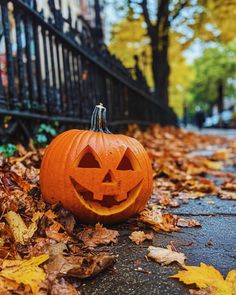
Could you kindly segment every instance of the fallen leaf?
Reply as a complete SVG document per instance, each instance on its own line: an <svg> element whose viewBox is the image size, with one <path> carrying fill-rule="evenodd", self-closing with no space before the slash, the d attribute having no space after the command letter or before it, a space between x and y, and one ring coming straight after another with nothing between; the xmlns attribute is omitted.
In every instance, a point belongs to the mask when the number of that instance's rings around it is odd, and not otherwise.
<svg viewBox="0 0 236 295"><path fill-rule="evenodd" d="M157 212L153 210L150 210L146 209L140 213L140 220L143 222L150 224L153 230L157 231L161 230L166 231L178 231L179 229L177 226L177 221L178 219L176 215L173 215L169 213L163 214L161 212Z"/></svg>
<svg viewBox="0 0 236 295"><path fill-rule="evenodd" d="M40 283L46 278L46 274L44 273L43 269L39 267L39 265L45 262L49 257L49 256L45 254L40 256L31 258L30 260L3 260L2 265L2 269L0 273L0 277L1 276L10 280L12 280L18 283L22 283L31 287L33 294L38 294L39 286Z"/></svg>
<svg viewBox="0 0 236 295"><path fill-rule="evenodd" d="M222 160L226 160L230 158L231 156L231 154L229 150L225 149L220 149L216 151L212 154L211 158L214 160L218 161Z"/></svg>
<svg viewBox="0 0 236 295"><path fill-rule="evenodd" d="M34 234L37 229L37 223L38 219L42 217L43 213L38 212L34 213L32 220L33 222L29 225L31 226L27 227L20 215L12 211L9 211L9 212L5 214L5 216L7 223L8 223L16 242L23 244L25 244Z"/></svg>
<svg viewBox="0 0 236 295"><path fill-rule="evenodd" d="M220 190L218 191L218 195L221 199L230 200L236 200L236 193L234 190L233 192L225 190Z"/></svg>
<svg viewBox="0 0 236 295"><path fill-rule="evenodd" d="M159 247L149 246L148 249L149 252L147 256L150 258L163 265L168 265L173 262L177 262L181 265L185 265L185 261L186 257L183 253L174 251L172 249L168 248L163 248Z"/></svg>
<svg viewBox="0 0 236 295"><path fill-rule="evenodd" d="M134 233L133 231L129 237L131 241L138 245L142 243L143 241L148 240L152 240L153 238L153 233L147 233L147 234L142 231L134 231Z"/></svg>
<svg viewBox="0 0 236 295"><path fill-rule="evenodd" d="M201 226L200 222L194 219L188 219L178 218L177 225L177 226L182 227L197 227Z"/></svg>
<svg viewBox="0 0 236 295"><path fill-rule="evenodd" d="M235 191L236 193L236 182L225 182L222 187L222 189L231 191Z"/></svg>
<svg viewBox="0 0 236 295"><path fill-rule="evenodd" d="M79 234L79 237L83 242L86 246L91 247L95 247L98 245L102 244L106 245L112 243L117 243L117 238L119 235L118 231L114 230L111 230L104 227L100 224L98 222L95 226L95 229L91 228L86 228L83 232Z"/></svg>
<svg viewBox="0 0 236 295"><path fill-rule="evenodd" d="M59 279L61 280L55 280L52 285L50 294L53 295L80 295L81 293L74 288L70 283L66 282L64 278Z"/></svg>
<svg viewBox="0 0 236 295"><path fill-rule="evenodd" d="M207 265L203 263L200 263L200 266L185 266L186 270L180 271L176 274L170 277L176 278L188 285L195 284L198 288L203 289L209 288L210 294L215 295L235 295L236 285L236 270L230 271L225 280L219 271L212 266Z"/></svg>
<svg viewBox="0 0 236 295"><path fill-rule="evenodd" d="M210 288L207 288L205 289L198 290L190 289L189 291L191 295L211 295L212 293L211 289L212 290L214 289Z"/></svg>
<svg viewBox="0 0 236 295"><path fill-rule="evenodd" d="M53 257L45 267L48 277L49 281L54 281L56 277L63 276L74 277L82 279L95 276L96 275L103 270L111 266L115 263L115 257L105 252L102 252L94 255L89 253L87 256L73 256L67 257L60 254Z"/></svg>
<svg viewBox="0 0 236 295"><path fill-rule="evenodd" d="M64 230L64 228L60 223L56 222L55 222L45 230L47 237L48 237L55 240L55 241L60 242L67 241L71 239L71 237L65 232L59 232L60 230Z"/></svg>
<svg viewBox="0 0 236 295"><path fill-rule="evenodd" d="M210 161L210 160L205 159L204 161L204 165L208 168L214 170L221 170L223 167L221 162Z"/></svg>
<svg viewBox="0 0 236 295"><path fill-rule="evenodd" d="M20 285L16 282L12 280L7 279L3 277L0 277L0 295L10 295L19 288Z"/></svg>

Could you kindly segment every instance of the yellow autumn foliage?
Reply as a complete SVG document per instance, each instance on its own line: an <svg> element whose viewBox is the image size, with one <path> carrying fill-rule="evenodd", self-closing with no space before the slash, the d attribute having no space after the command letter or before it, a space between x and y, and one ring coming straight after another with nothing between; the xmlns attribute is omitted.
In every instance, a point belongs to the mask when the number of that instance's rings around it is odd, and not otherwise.
<svg viewBox="0 0 236 295"><path fill-rule="evenodd" d="M3 260L2 265L2 269L0 273L0 277L1 276L7 279L12 280L18 283L18 284L22 283L31 287L33 294L38 294L39 286L39 285L46 277L46 275L43 269L38 266L50 258L47 254L44 254L39 256L31 258L30 260Z"/></svg>
<svg viewBox="0 0 236 295"><path fill-rule="evenodd" d="M132 16L113 26L112 40L109 46L110 51L120 59L127 68L134 68L134 55L139 56L139 66L146 78L149 86L153 88L152 67L152 59L151 48L149 43L149 39L146 34L146 29L144 23L143 17L135 18ZM194 78L194 72L192 67L188 65L183 55L183 48L178 39L179 35L175 32L171 32L170 37L169 60L171 71L169 80L170 84L169 90L170 100L170 104L174 109L178 116L182 117L183 113L183 103L187 101L191 98L189 94L189 87Z"/></svg>
<svg viewBox="0 0 236 295"><path fill-rule="evenodd" d="M212 266L207 265L201 262L199 267L195 266L185 266L186 270L180 271L176 274L170 277L176 278L188 285L195 284L198 288L203 289L209 288L211 295L236 295L236 270L230 271L225 279L218 270L217 270Z"/></svg>
<svg viewBox="0 0 236 295"><path fill-rule="evenodd" d="M25 244L34 234L37 229L37 223L36 223L39 218L42 217L43 213L39 212L35 212L33 217L32 219L32 223L31 223L28 228L20 215L12 211L8 211L5 215L6 220L10 228L16 242L23 244Z"/></svg>

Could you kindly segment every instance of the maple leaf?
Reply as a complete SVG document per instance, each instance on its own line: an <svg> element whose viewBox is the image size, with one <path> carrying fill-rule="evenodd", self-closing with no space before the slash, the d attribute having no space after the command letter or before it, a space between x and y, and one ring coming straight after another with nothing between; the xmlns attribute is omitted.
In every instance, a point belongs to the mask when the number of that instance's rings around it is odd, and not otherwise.
<svg viewBox="0 0 236 295"><path fill-rule="evenodd" d="M234 191L220 190L219 189L218 194L221 199L228 200L236 200L236 192Z"/></svg>
<svg viewBox="0 0 236 295"><path fill-rule="evenodd" d="M175 251L170 248L170 246L167 246L167 249L165 248L151 246L147 248L149 252L147 256L159 263L163 265L168 265L173 262L177 262L182 265L185 265L184 260L185 262L186 257L183 253Z"/></svg>
<svg viewBox="0 0 236 295"><path fill-rule="evenodd" d="M83 241L85 245L90 247L94 247L100 244L104 244L106 245L112 243L117 243L117 238L119 235L118 231L114 230L111 230L104 227L100 224L98 223L95 225L95 229L91 228L87 228L81 233L79 238Z"/></svg>
<svg viewBox="0 0 236 295"><path fill-rule="evenodd" d="M138 245L142 243L143 241L148 240L152 240L153 238L153 233L148 233L146 234L142 231L134 231L129 237L131 241Z"/></svg>
<svg viewBox="0 0 236 295"><path fill-rule="evenodd" d="M168 214L170 213L162 214L161 212L157 212L153 210L145 210L140 213L140 220L151 225L152 229L153 229L156 231L162 230L165 231L177 231L180 229L176 226L177 222L177 218L178 219L176 215Z"/></svg>
<svg viewBox="0 0 236 295"><path fill-rule="evenodd" d="M177 225L177 226L182 227L196 227L201 226L200 222L194 219L188 219L178 218Z"/></svg>
<svg viewBox="0 0 236 295"><path fill-rule="evenodd" d="M73 277L82 279L94 276L103 270L111 266L115 263L115 257L109 254L110 253L101 252L95 255L89 254L86 256L71 256L67 257L60 254L53 256L53 257L46 266L47 277L50 281L54 281L58 277L65 276L69 277Z"/></svg>
<svg viewBox="0 0 236 295"><path fill-rule="evenodd" d="M200 266L185 266L186 270L180 271L176 274L170 277L176 278L188 285L191 284L195 284L198 288L203 289L209 288L210 292L209 294L214 295L236 295L236 270L231 270L227 276L225 280L220 272L212 266L207 265L203 263L200 263Z"/></svg>
<svg viewBox="0 0 236 295"><path fill-rule="evenodd" d="M69 295L80 295L81 293L76 290L72 285L64 280L64 278L61 278L59 282L59 280L55 280L52 285L50 294L53 295L62 295L60 294Z"/></svg>
<svg viewBox="0 0 236 295"><path fill-rule="evenodd" d="M0 276L1 276L7 279L12 280L18 283L22 283L31 287L33 294L38 294L39 286L40 283L46 278L46 274L44 273L43 269L38 266L47 260L48 260L49 256L45 254L42 255L37 257L34 257L29 260L3 260L2 267L2 271L1 269Z"/></svg>

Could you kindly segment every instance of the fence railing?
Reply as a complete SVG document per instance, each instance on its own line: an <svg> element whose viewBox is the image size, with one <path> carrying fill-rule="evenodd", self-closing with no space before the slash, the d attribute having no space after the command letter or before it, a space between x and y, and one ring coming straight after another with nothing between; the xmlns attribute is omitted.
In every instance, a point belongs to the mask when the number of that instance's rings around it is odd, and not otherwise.
<svg viewBox="0 0 236 295"><path fill-rule="evenodd" d="M154 99L141 82L133 79L129 71L123 67L119 60L112 56L105 47L97 49L90 27L82 17L78 17L72 26L71 12L68 8L68 17L63 17L60 6L62 2L59 0L57 9L54 0L48 0L50 15L46 18L43 11L37 11L37 0L1 0L0 5L0 62L1 66L0 85L0 114L69 122L88 123L91 112L96 103L102 102L108 108L108 117L110 124L125 124L133 122L144 123L156 122L165 123L174 123L174 115L168 108L161 105Z"/></svg>

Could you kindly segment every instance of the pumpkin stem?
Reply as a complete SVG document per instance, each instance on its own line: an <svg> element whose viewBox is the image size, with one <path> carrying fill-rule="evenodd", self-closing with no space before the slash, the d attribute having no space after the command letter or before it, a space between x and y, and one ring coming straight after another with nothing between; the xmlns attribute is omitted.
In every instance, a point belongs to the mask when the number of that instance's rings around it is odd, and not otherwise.
<svg viewBox="0 0 236 295"><path fill-rule="evenodd" d="M91 118L91 126L90 130L92 131L99 132L103 132L109 134L111 133L107 127L106 113L106 109L101 102L99 105L96 105Z"/></svg>

